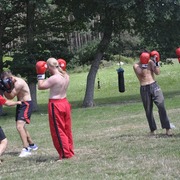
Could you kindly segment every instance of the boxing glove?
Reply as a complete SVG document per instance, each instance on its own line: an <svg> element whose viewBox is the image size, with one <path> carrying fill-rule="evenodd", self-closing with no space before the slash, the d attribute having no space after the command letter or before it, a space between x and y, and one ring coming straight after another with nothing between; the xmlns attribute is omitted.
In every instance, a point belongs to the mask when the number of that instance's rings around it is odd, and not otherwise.
<svg viewBox="0 0 180 180"><path fill-rule="evenodd" d="M158 68L159 65L160 57L159 52L158 52L154 50L155 51L151 51L150 56L153 61Z"/></svg>
<svg viewBox="0 0 180 180"><path fill-rule="evenodd" d="M179 64L180 62L180 47L176 49L176 54L178 58Z"/></svg>
<svg viewBox="0 0 180 180"><path fill-rule="evenodd" d="M45 61L38 61L36 64L36 68L37 78L38 80L42 80L45 79L45 74L47 67L47 65Z"/></svg>
<svg viewBox="0 0 180 180"><path fill-rule="evenodd" d="M142 64L142 68L147 68L150 57L150 54L147 52L143 52L142 54L141 52L140 59L140 63Z"/></svg>
<svg viewBox="0 0 180 180"><path fill-rule="evenodd" d="M7 79L3 79L3 83L5 88L5 90L7 93L11 93L12 89L14 88L14 84L11 78L5 78Z"/></svg>
<svg viewBox="0 0 180 180"><path fill-rule="evenodd" d="M64 72L66 69L66 61L63 59L59 59L57 60L59 64L59 65L62 69Z"/></svg>
<svg viewBox="0 0 180 180"><path fill-rule="evenodd" d="M6 91L6 89L4 85L4 83L2 79L0 79L0 90L4 92Z"/></svg>

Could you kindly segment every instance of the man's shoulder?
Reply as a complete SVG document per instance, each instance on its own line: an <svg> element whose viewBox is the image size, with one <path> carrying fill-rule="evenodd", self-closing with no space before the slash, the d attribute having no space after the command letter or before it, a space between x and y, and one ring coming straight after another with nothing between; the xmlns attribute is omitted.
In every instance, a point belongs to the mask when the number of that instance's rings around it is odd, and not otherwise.
<svg viewBox="0 0 180 180"><path fill-rule="evenodd" d="M140 67L140 63L138 62L136 63L134 63L133 67L135 68Z"/></svg>

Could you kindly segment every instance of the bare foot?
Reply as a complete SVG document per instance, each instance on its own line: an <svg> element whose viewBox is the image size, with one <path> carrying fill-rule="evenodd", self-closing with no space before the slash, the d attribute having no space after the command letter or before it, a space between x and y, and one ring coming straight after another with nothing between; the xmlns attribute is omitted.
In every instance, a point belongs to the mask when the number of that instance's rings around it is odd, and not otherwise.
<svg viewBox="0 0 180 180"><path fill-rule="evenodd" d="M171 129L166 129L166 135L168 136L172 136L173 134L171 131Z"/></svg>
<svg viewBox="0 0 180 180"><path fill-rule="evenodd" d="M149 136L155 136L156 135L155 131L150 131L149 134Z"/></svg>

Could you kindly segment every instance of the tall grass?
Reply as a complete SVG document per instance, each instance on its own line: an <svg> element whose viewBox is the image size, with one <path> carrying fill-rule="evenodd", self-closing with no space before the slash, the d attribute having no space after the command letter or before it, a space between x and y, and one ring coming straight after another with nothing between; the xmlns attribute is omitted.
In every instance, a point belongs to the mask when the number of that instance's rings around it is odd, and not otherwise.
<svg viewBox="0 0 180 180"><path fill-rule="evenodd" d="M49 130L47 111L48 91L38 91L38 95L39 111L32 114L31 124L27 126L35 142L39 145L39 150L30 157L26 158L19 158L18 155L22 147L20 138L15 128L14 116L15 112L15 108L5 107L5 111L9 114L4 117L0 117L0 123L4 130L9 141L8 148L1 158L4 160L0 167L0 179L19 179L36 179L34 180L43 179L48 180L52 179L77 180L89 180L93 179L102 180L106 179L111 180L129 179L146 180L162 179L166 180L179 179L180 173L180 153L179 149L180 143L179 121L180 107L180 92L179 73L180 65L175 61L175 65L164 65L161 69L161 75L157 76L156 78L164 93L166 106L168 115L171 121L177 128L173 130L174 136L170 138L164 135L165 131L161 129L156 106L154 112L158 128L157 135L153 137L148 136L149 129L140 97L139 92L139 83L134 73L131 65L127 65L121 66L124 70L126 92L122 93L118 93L117 78L117 74L116 69L120 68L115 63L113 66L104 68L99 70L98 75L102 89L97 89L97 79L94 97L96 106L92 108L81 108L86 86L86 81L87 73L77 73L70 74L71 80L68 92L68 98L72 105L73 133L75 149L75 157L58 163L55 160L59 157L53 146Z"/></svg>

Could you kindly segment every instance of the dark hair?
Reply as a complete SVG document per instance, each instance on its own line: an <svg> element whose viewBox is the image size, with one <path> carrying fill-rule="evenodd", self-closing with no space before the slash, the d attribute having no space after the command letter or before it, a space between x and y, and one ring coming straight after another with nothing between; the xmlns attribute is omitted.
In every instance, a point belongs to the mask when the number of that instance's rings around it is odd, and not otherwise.
<svg viewBox="0 0 180 180"><path fill-rule="evenodd" d="M10 70L6 71L3 71L1 74L1 79L12 77L12 74Z"/></svg>

